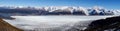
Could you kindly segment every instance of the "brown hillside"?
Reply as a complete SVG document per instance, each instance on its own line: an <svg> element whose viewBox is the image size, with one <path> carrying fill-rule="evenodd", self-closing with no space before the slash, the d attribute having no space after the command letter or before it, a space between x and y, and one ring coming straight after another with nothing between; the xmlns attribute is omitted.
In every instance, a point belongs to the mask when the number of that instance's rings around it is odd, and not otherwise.
<svg viewBox="0 0 120 31"><path fill-rule="evenodd" d="M6 22L1 18L0 19L0 31L24 31L22 30L17 28Z"/></svg>

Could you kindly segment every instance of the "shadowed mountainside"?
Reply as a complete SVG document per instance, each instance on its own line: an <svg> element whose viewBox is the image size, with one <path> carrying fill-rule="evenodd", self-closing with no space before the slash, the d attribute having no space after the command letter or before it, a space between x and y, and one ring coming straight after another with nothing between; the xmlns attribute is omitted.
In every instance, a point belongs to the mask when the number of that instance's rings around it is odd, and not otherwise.
<svg viewBox="0 0 120 31"><path fill-rule="evenodd" d="M7 19L11 19L9 20L14 19L16 19L11 17L11 16L5 14L4 16L4 14L0 14L0 18Z"/></svg>
<svg viewBox="0 0 120 31"><path fill-rule="evenodd" d="M83 31L102 31L106 30L113 29L113 31L116 31L120 29L120 16L115 16L117 17L112 17L104 19L96 20L90 23L88 27L86 27L88 28Z"/></svg>

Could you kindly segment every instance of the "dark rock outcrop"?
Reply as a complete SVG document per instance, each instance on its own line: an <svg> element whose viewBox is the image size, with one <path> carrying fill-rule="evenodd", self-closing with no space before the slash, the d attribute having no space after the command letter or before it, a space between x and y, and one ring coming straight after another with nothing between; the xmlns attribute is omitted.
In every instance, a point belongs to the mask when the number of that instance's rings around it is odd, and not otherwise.
<svg viewBox="0 0 120 31"><path fill-rule="evenodd" d="M96 20L90 23L88 27L86 27L88 28L83 31L102 31L111 29L115 29L113 30L115 31L120 29L120 16L115 16L117 17L112 17L104 19Z"/></svg>

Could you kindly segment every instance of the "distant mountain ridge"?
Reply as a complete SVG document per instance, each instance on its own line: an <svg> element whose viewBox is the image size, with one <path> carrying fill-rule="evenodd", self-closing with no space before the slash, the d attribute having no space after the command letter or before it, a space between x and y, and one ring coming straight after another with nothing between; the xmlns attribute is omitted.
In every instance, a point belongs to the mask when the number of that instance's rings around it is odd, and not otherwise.
<svg viewBox="0 0 120 31"><path fill-rule="evenodd" d="M13 6L9 7L11 6L6 7L2 7L1 5L0 9L0 13L4 14L15 15L88 15L86 16L93 15L115 15L115 13L120 13L118 11L120 10L109 10L99 7L95 6L97 7L89 8L77 7L63 6L55 7L57 6L45 7L15 7Z"/></svg>

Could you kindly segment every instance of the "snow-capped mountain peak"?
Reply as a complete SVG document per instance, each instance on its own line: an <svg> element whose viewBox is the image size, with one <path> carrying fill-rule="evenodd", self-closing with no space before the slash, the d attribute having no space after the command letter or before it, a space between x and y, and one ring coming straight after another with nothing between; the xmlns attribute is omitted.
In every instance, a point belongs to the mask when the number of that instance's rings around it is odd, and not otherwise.
<svg viewBox="0 0 120 31"><path fill-rule="evenodd" d="M27 10L28 13L30 11L28 10L37 11L35 10L40 11L38 13L44 14L48 14L52 15L50 14L55 15L59 15L64 14L62 15L66 14L65 15L67 14L74 15L115 15L113 14L118 13L119 10L114 11L116 10L108 10L107 8L107 10L104 8L99 6L95 6L92 8L79 7L71 6L57 6L43 7L32 7L28 6L30 7L18 6L8 6L10 7L6 6L8 7L0 7L1 8L13 9L17 10L18 9L22 9L24 12L24 9ZM37 13L37 12L36 11L36 13Z"/></svg>

